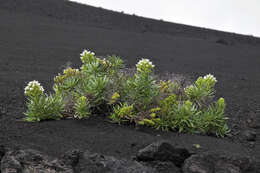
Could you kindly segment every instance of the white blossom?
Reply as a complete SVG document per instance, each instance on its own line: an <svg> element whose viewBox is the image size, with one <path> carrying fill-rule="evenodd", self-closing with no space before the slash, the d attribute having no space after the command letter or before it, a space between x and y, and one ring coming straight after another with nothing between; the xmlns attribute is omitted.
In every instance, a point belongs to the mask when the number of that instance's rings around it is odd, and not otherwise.
<svg viewBox="0 0 260 173"><path fill-rule="evenodd" d="M216 79L213 75L209 74L203 77L205 79L210 79L216 82L218 81Z"/></svg>
<svg viewBox="0 0 260 173"><path fill-rule="evenodd" d="M86 55L95 55L95 53L87 50L85 48L81 54L80 53L81 57L82 57Z"/></svg>
<svg viewBox="0 0 260 173"><path fill-rule="evenodd" d="M44 89L38 81L34 80L30 82L29 82L27 86L25 88L25 94L27 94L27 92L32 90L36 87L42 92L44 92Z"/></svg>
<svg viewBox="0 0 260 173"><path fill-rule="evenodd" d="M141 59L136 65L138 71L142 71L144 69L151 69L155 67L149 59Z"/></svg>

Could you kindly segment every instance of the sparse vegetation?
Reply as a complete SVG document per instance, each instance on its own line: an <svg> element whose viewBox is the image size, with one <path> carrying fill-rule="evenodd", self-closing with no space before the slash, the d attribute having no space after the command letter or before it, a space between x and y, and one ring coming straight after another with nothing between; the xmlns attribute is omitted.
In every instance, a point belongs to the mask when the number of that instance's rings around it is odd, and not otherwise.
<svg viewBox="0 0 260 173"><path fill-rule="evenodd" d="M158 129L192 133L214 134L222 137L229 132L226 122L227 118L224 114L224 110L226 106L225 100L221 97L216 103L214 100L216 78L210 74L203 77L199 77L193 84L183 88L178 81L164 80L158 80L158 76L154 74L154 70L155 66L147 59L141 59L137 64L134 74L125 73L125 71L122 59L116 56L109 56L105 59L98 58L93 52L85 50L81 54L82 65L79 70L70 68L64 69L63 74L58 74L54 79L54 93L50 95L44 94L44 88L36 81L30 82L25 89L25 94L28 98L26 116L25 121L39 121L49 119L58 119L69 116L80 119L87 118L93 114L100 112L107 115L113 122L118 123L124 122L133 123L140 126L149 126Z"/></svg>

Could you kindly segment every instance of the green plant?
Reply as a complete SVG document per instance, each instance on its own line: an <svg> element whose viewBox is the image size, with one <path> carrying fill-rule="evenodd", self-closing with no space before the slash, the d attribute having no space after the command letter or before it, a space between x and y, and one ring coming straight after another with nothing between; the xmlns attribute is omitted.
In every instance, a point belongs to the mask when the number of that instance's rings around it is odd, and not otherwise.
<svg viewBox="0 0 260 173"><path fill-rule="evenodd" d="M112 121L120 124L120 122L124 121L128 121L132 122L134 120L135 116L134 109L133 105L129 105L126 103L122 104L121 104L114 106L113 111L111 115L109 117Z"/></svg>
<svg viewBox="0 0 260 173"><path fill-rule="evenodd" d="M159 87L156 83L156 81L152 73L153 71L154 65L147 59L141 59L136 66L137 67L137 71L133 77L127 80L126 92L128 99L130 99L135 105L137 107L141 110L143 110L147 109L154 99L159 93Z"/></svg>
<svg viewBox="0 0 260 173"><path fill-rule="evenodd" d="M104 68L102 68L106 65L100 59L95 56L95 53L85 50L80 54L81 56L80 58L82 62L81 70L84 74L91 75L99 75L104 72Z"/></svg>
<svg viewBox="0 0 260 173"><path fill-rule="evenodd" d="M201 132L206 133L213 133L217 135L222 137L227 134L230 130L228 128L226 121L228 118L224 116L224 110L226 106L225 100L222 98L220 98L216 103L215 105L211 105L207 110L203 111L197 120L197 126Z"/></svg>
<svg viewBox="0 0 260 173"><path fill-rule="evenodd" d="M119 73L119 70L123 68L124 67L123 60L119 57L114 55L112 56L108 56L107 61L109 65L108 71L108 75L112 77L117 77Z"/></svg>
<svg viewBox="0 0 260 173"><path fill-rule="evenodd" d="M54 84L53 88L56 94L62 96L64 100L65 98L71 94L77 85L79 84L80 80L80 75L81 75L78 69L73 69L69 67L69 68L63 70L63 74L57 74L59 75L54 78Z"/></svg>
<svg viewBox="0 0 260 173"><path fill-rule="evenodd" d="M154 108L153 108L149 110L149 114L148 116L144 116L143 119L142 119L139 121L138 122L139 125L145 125L150 126L156 128L161 121L160 117L159 119L159 114L161 110L161 108L160 107L156 107Z"/></svg>
<svg viewBox="0 0 260 173"><path fill-rule="evenodd" d="M184 91L189 100L190 100L195 103L199 106L201 107L206 104L209 100L211 97L212 99L215 93L214 87L217 81L215 77L213 75L209 74L203 77L199 77L194 84L189 86L184 89Z"/></svg>
<svg viewBox="0 0 260 173"><path fill-rule="evenodd" d="M91 114L90 109L90 105L88 99L84 96L79 97L76 101L76 102L74 106L75 112L74 117L80 119L84 118L88 118L90 115Z"/></svg>
<svg viewBox="0 0 260 173"><path fill-rule="evenodd" d="M37 122L43 120L48 120L53 119L57 120L61 118L62 118L62 113L64 110L64 104L62 101L61 97L53 95L48 95L50 96L44 95L40 95L39 97L31 98L28 100L27 105L27 110L24 114L26 115L25 120L25 121L32 122Z"/></svg>
<svg viewBox="0 0 260 173"><path fill-rule="evenodd" d="M88 78L88 80L83 81L83 88L82 93L83 95L87 95L90 97L88 98L91 104L94 105L98 106L99 105L106 101L106 96L107 86L109 82L109 78L106 76L96 77L92 76Z"/></svg>
<svg viewBox="0 0 260 173"><path fill-rule="evenodd" d="M27 107L27 111L23 114L27 117L25 117L25 121L33 122L38 121L50 119L58 119L62 117L61 113L62 113L64 109L64 105L62 101L61 97L54 95L44 95L44 90L43 88L38 81L32 81L28 83L28 84L25 88L25 96L27 96L27 101L26 105Z"/></svg>
<svg viewBox="0 0 260 173"><path fill-rule="evenodd" d="M120 94L116 92L111 96L110 102L109 100L109 104L113 104L117 102L120 97Z"/></svg>
<svg viewBox="0 0 260 173"><path fill-rule="evenodd" d="M177 105L177 96L174 94L172 94L170 95L164 99L160 101L161 112L163 115L167 115L174 106L176 103Z"/></svg>
<svg viewBox="0 0 260 173"><path fill-rule="evenodd" d="M164 78L166 81L158 80L158 76L154 72L154 65L147 59L140 60L136 65L136 70L132 72L123 68L124 66L122 59L116 56L110 56L101 59L92 52L85 50L82 53L80 58L82 62L80 69L66 68L62 74L58 74L54 79L54 84L53 88L56 93L50 95L44 94L44 90L38 81L31 81L25 89L25 96L28 98L26 116L25 121L39 121L49 119L58 119L67 116L80 119L89 117L93 113L109 114L109 118L114 122L118 123L125 122L148 126L158 129L167 130L176 130L180 132L214 134L222 137L228 133L227 119L224 114L224 110L226 106L225 100L221 97L217 102L213 102L215 91L214 87L217 81L215 77L209 74L203 77L199 77L193 84L183 89L181 82L172 78Z"/></svg>
<svg viewBox="0 0 260 173"><path fill-rule="evenodd" d="M195 119L196 119L199 114L200 113L195 105L193 105L193 103L188 100L183 103L180 103L174 106L172 110L173 119L172 120L171 128L176 129L180 132L194 132L195 127L194 120Z"/></svg>
<svg viewBox="0 0 260 173"><path fill-rule="evenodd" d="M160 116L160 121L158 121L158 123L157 128L159 129L166 130L166 131L172 128L173 115L173 111L172 110L176 107L177 101L177 96L174 94L172 94L160 101Z"/></svg>

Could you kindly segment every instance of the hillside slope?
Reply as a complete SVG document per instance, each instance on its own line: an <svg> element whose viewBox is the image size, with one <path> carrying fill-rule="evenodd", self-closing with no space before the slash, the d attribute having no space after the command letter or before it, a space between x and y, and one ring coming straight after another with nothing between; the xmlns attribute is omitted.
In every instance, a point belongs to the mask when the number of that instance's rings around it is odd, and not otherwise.
<svg viewBox="0 0 260 173"><path fill-rule="evenodd" d="M182 36L196 38L206 39L210 39L213 41L224 40L230 44L235 43L260 44L259 39L251 36L246 36L233 33L228 33L219 31L179 24L167 22L160 21L151 19L128 15L121 13L114 12L109 10L105 10L101 8L96 8L91 6L80 4L66 0L43 0L45 1L37 0L0 0L0 9L4 9L15 13L20 12L24 12L28 14L43 16L54 18L68 22L78 23L82 23L85 25L93 27L100 27L108 29L129 31L136 32L144 32L161 33L170 35L175 36Z"/></svg>

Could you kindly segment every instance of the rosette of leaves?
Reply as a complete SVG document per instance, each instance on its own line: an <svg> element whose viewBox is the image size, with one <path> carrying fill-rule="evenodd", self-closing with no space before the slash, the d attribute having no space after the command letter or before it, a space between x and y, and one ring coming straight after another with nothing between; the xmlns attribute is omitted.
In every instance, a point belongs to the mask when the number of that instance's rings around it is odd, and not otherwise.
<svg viewBox="0 0 260 173"><path fill-rule="evenodd" d="M63 70L63 74L61 74L57 75L54 79L54 84L53 88L55 92L55 94L60 96L62 99L65 105L65 110L66 114L70 114L70 116L72 115L74 102L74 94L79 86L81 82L82 75L80 71L78 69L74 69L70 67L68 68Z"/></svg>
<svg viewBox="0 0 260 173"><path fill-rule="evenodd" d="M99 76L101 77L94 76L90 76L90 77L83 81L82 86L80 93L83 95L84 95L88 96L89 101L92 106L97 107L105 102L106 102L107 98L106 99L107 93L107 87L109 82L109 78L106 76Z"/></svg>
<svg viewBox="0 0 260 173"><path fill-rule="evenodd" d="M132 105L128 105L128 103L122 103L124 104L119 104L114 106L113 109L113 111L109 117L112 121L112 122L119 123L124 121L133 122L136 116L135 112L134 111L134 106Z"/></svg>
<svg viewBox="0 0 260 173"><path fill-rule="evenodd" d="M224 136L230 131L227 125L227 122L225 122L229 119L224 115L224 110L226 106L226 104L224 98L220 98L216 103L209 106L208 109L207 109L200 113L202 114L197 118L197 126L200 131L200 132L208 134L214 134L217 136L223 137Z"/></svg>
<svg viewBox="0 0 260 173"><path fill-rule="evenodd" d="M215 91L214 87L217 81L215 77L212 75L210 74L203 77L199 77L195 82L194 84L189 86L184 89L185 94L189 100L196 104L200 107L207 106L207 102L208 104L211 98L212 99L214 97Z"/></svg>
<svg viewBox="0 0 260 173"><path fill-rule="evenodd" d="M35 99L29 99L27 103L27 110L24 114L26 115L25 121L33 122L37 122L43 120L48 120L52 119L57 120L63 117L62 114L62 113L64 110L64 104L61 97L60 97L56 95L42 95Z"/></svg>
<svg viewBox="0 0 260 173"><path fill-rule="evenodd" d="M171 129L172 126L172 122L174 117L173 113L173 109L174 109L176 104L178 104L177 100L177 96L174 94L172 94L160 101L160 121L157 128L159 128L163 130L167 130Z"/></svg>
<svg viewBox="0 0 260 173"><path fill-rule="evenodd" d="M160 115L160 120L157 127L163 130L167 130L171 129L173 130L177 130L180 132L194 132L195 125L194 123L194 119L199 115L199 111L196 106L191 102L189 100L185 101L178 101L176 95L172 94L167 97L161 101L160 106L161 110Z"/></svg>
<svg viewBox="0 0 260 173"><path fill-rule="evenodd" d="M180 132L189 132L194 133L196 128L195 119L200 115L200 111L198 110L197 106L192 103L192 102L188 100L184 102L176 104L171 111L172 111L173 118L171 124L170 122L171 128L171 129L175 129L179 131Z"/></svg>
<svg viewBox="0 0 260 173"><path fill-rule="evenodd" d="M74 117L80 119L84 118L88 118L90 115L91 114L90 109L90 105L88 99L84 96L79 97L76 101L74 106L75 112Z"/></svg>
<svg viewBox="0 0 260 173"><path fill-rule="evenodd" d="M71 92L73 91L80 81L80 79L81 75L79 70L77 69L73 69L70 67L66 69L65 68L62 75L60 74L54 78L54 84L53 88L56 94L59 94L63 96L67 95Z"/></svg>
<svg viewBox="0 0 260 173"><path fill-rule="evenodd" d="M95 56L95 53L85 50L79 55L81 55L80 60L81 58L82 64L81 69L82 73L86 74L88 76L92 76L90 75L96 76L100 76L107 75L109 70L107 69L110 69L112 64L109 61L105 59L101 59Z"/></svg>

